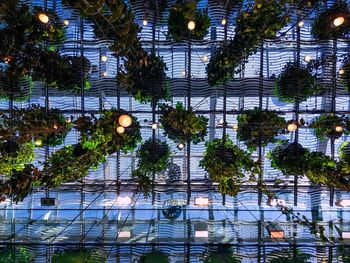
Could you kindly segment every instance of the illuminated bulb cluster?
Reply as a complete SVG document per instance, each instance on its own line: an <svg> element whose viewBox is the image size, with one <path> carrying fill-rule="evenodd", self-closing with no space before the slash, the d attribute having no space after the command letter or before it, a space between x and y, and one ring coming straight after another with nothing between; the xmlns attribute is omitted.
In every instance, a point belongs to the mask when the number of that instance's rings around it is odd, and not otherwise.
<svg viewBox="0 0 350 263"><path fill-rule="evenodd" d="M193 21L189 21L187 26L190 31L193 31L195 28L195 22Z"/></svg>
<svg viewBox="0 0 350 263"><path fill-rule="evenodd" d="M49 22L49 18L46 14L42 13L40 13L38 17L41 22L45 24L47 24Z"/></svg>
<svg viewBox="0 0 350 263"><path fill-rule="evenodd" d="M118 123L123 127L125 128L129 127L132 123L132 119L129 115L125 114L121 114L123 115L120 115L118 119Z"/></svg>

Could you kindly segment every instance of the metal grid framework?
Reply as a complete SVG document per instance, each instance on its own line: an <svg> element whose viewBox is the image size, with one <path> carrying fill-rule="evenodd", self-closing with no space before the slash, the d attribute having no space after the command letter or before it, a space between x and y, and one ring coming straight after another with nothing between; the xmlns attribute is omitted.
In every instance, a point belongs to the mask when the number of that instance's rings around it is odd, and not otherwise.
<svg viewBox="0 0 350 263"><path fill-rule="evenodd" d="M313 236L307 227L295 223L275 207L266 205L266 197L252 185L243 185L243 190L236 197L224 196L216 192L216 184L211 183L204 171L197 165L203 156L204 144L190 145L180 152L174 143L164 137L161 130L156 130L156 137L167 141L174 154L171 161L182 171L179 180L170 181L161 176L155 179L155 188L150 199L145 199L142 194L132 195L136 183L129 177L135 166L135 153L111 155L108 160L81 182L66 184L50 191L50 195L56 198L57 204L53 207L40 207L40 198L45 196L45 189L36 189L33 194L17 205L10 201L0 204L0 240L5 244L21 243L29 246L38 256L36 262L46 262L57 249L81 244L87 246L101 246L111 262L131 262L142 254L156 248L169 254L173 262L201 262L202 256L218 243L232 244L236 253L245 262L263 262L269 259L269 253L285 248L296 253L297 249L309 254L312 262L339 262L340 253L337 248L347 242L322 242ZM150 22L140 33L143 45L148 50L155 46L157 54L163 56L168 68L167 74L171 79L172 103L180 101L209 118L209 131L206 140L222 137L224 128L218 124L218 119L226 119L229 124L225 131L241 148L246 148L236 137L236 132L232 127L237 123L236 118L243 109L251 109L257 106L278 111L281 116L291 120L296 113L307 121L333 109L340 114L349 114L350 97L331 70L323 72L321 84L333 87L333 91L322 96L313 97L302 103L297 113L293 104L281 103L273 95L274 75L278 74L286 63L310 55L314 58L324 55L345 54L349 49L350 42L346 40L315 42L310 35L310 23L323 6L304 15L305 26L296 28L297 16L281 32L275 40L266 40L256 54L251 56L237 79L223 87L212 88L206 83L205 63L201 58L205 55L209 57L213 49L220 41L233 36L235 20L240 4L228 16L229 25L226 29L219 23L225 12L222 7L201 0L199 6L208 8L211 19L210 33L203 41L174 43L166 40L167 27L165 23L154 25ZM110 55L107 42L95 40L89 21L83 21L74 11L62 7L60 1L42 1L32 0L31 5L45 5L56 10L62 19L69 19L70 23L67 29L67 39L61 49L63 54L70 55L83 53L93 65L92 88L81 96L52 90L46 96L44 84L36 83L29 102L21 103L14 102L12 106L23 107L35 103L61 109L68 116L79 116L81 112L98 114L101 110L116 107L132 112L142 123L142 136L144 140L152 136L151 122L153 113L150 105L140 104L118 87L114 78L118 73L118 59ZM318 220L329 236L340 237L349 223L349 210L335 205L335 200L350 198L349 194L341 191L333 191L310 184L308 179L282 175L280 171L272 168L266 154L275 147L271 144L254 152L254 158L263 157L263 178L267 180L269 187L289 206L310 220ZM305 147L332 155L337 158L338 149L348 136L343 136L334 142L317 140L310 129L300 128L297 139ZM173 222L166 219L162 213L165 203L169 198L183 201L181 216ZM145 11L141 0L132 4L128 2L136 15L136 20L141 26ZM285 234L283 239L270 238L268 228L277 222ZM115 199L119 196L133 196L133 204L129 206L118 206ZM194 199L201 196L209 197L210 204L207 208L194 206ZM208 238L196 238L196 229L204 223L207 228ZM77 142L78 134L73 130L67 137L65 146ZM36 162L45 159L45 151L38 149ZM0 110L7 110L12 104L4 101L0 103ZM273 185L276 179L282 180L284 185L277 188ZM120 238L122 231L130 231L130 238ZM100 61L101 55L107 55L109 59L105 62ZM279 137L292 140L294 135ZM340 64L335 61L333 68L338 69ZM51 147L50 154L60 147ZM169 1L167 11L174 1ZM107 72L108 77L103 77L102 72ZM151 34L154 26L156 34Z"/></svg>

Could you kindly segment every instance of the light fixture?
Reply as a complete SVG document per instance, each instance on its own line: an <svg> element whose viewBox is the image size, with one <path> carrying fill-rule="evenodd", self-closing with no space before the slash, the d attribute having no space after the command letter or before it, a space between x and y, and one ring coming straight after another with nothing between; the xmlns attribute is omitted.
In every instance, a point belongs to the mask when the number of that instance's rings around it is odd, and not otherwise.
<svg viewBox="0 0 350 263"><path fill-rule="evenodd" d="M66 123L71 123L71 121L72 121L70 117L67 117L66 119Z"/></svg>
<svg viewBox="0 0 350 263"><path fill-rule="evenodd" d="M270 238L278 239L283 238L284 238L284 231L282 230L270 230Z"/></svg>
<svg viewBox="0 0 350 263"><path fill-rule="evenodd" d="M341 25L345 22L345 18L341 16L338 17L333 20L333 24L336 28L337 27Z"/></svg>
<svg viewBox="0 0 350 263"><path fill-rule="evenodd" d="M238 125L237 124L233 124L232 127L232 129L236 131L237 129L238 131Z"/></svg>
<svg viewBox="0 0 350 263"><path fill-rule="evenodd" d="M129 196L118 196L117 199L117 204L120 206L127 206L132 204L132 198Z"/></svg>
<svg viewBox="0 0 350 263"><path fill-rule="evenodd" d="M302 20L298 22L298 26L301 27L304 25L304 21Z"/></svg>
<svg viewBox="0 0 350 263"><path fill-rule="evenodd" d="M197 206L208 206L209 204L209 198L207 197L195 197L194 201L194 205Z"/></svg>
<svg viewBox="0 0 350 263"><path fill-rule="evenodd" d="M196 238L200 238L200 239L204 238L208 238L209 236L208 230L208 226L207 224L203 222L199 222L194 225L194 231L195 229L194 237Z"/></svg>
<svg viewBox="0 0 350 263"><path fill-rule="evenodd" d="M186 76L186 71L184 69L182 72L182 76Z"/></svg>
<svg viewBox="0 0 350 263"><path fill-rule="evenodd" d="M227 23L227 22L226 18L223 18L221 21L221 23L224 27Z"/></svg>
<svg viewBox="0 0 350 263"><path fill-rule="evenodd" d="M209 59L207 55L204 55L202 58L203 63L204 62L207 62Z"/></svg>
<svg viewBox="0 0 350 263"><path fill-rule="evenodd" d="M345 70L344 69L340 69L338 73L341 75L345 74Z"/></svg>
<svg viewBox="0 0 350 263"><path fill-rule="evenodd" d="M129 127L132 123L132 118L127 114L123 114L121 115L120 115L118 119L118 123L125 128Z"/></svg>
<svg viewBox="0 0 350 263"><path fill-rule="evenodd" d="M107 77L108 75L108 73L106 72L104 72L102 73L103 77Z"/></svg>
<svg viewBox="0 0 350 263"><path fill-rule="evenodd" d="M287 130L291 132L292 132L296 130L297 130L298 127L297 126L295 123L290 123L289 125L288 123Z"/></svg>
<svg viewBox="0 0 350 263"><path fill-rule="evenodd" d="M158 128L158 124L157 123L153 123L151 126L152 129L156 130Z"/></svg>
<svg viewBox="0 0 350 263"><path fill-rule="evenodd" d="M143 25L146 26L148 25L148 23L147 19L144 19L143 21Z"/></svg>
<svg viewBox="0 0 350 263"><path fill-rule="evenodd" d="M58 128L57 124L54 124L53 127L56 131Z"/></svg>
<svg viewBox="0 0 350 263"><path fill-rule="evenodd" d="M43 142L42 141L41 139L36 139L34 143L35 143L35 146L41 146Z"/></svg>
<svg viewBox="0 0 350 263"><path fill-rule="evenodd" d="M49 18L46 14L42 13L40 13L38 17L41 22L45 24L49 22Z"/></svg>
<svg viewBox="0 0 350 263"><path fill-rule="evenodd" d="M190 31L193 31L195 28L195 22L191 20L192 21L189 21L187 26Z"/></svg>
<svg viewBox="0 0 350 263"><path fill-rule="evenodd" d="M342 132L343 131L343 127L339 125L335 127L336 132Z"/></svg>
<svg viewBox="0 0 350 263"><path fill-rule="evenodd" d="M118 237L119 238L131 238L131 231L129 230L123 230L119 232Z"/></svg>
<svg viewBox="0 0 350 263"><path fill-rule="evenodd" d="M350 205L350 199L341 199L337 200L335 204L338 206L347 207L349 207Z"/></svg>
<svg viewBox="0 0 350 263"><path fill-rule="evenodd" d="M219 119L218 121L219 125L223 125L224 124L224 120L223 119Z"/></svg>
<svg viewBox="0 0 350 263"><path fill-rule="evenodd" d="M69 25L69 20L65 19L63 22L64 25L67 26Z"/></svg>
<svg viewBox="0 0 350 263"><path fill-rule="evenodd" d="M125 132L125 128L121 126L119 126L119 128L118 126L116 130L118 134L121 134Z"/></svg>
<svg viewBox="0 0 350 263"><path fill-rule="evenodd" d="M107 56L103 55L102 57L101 55L101 59L104 63L105 62L108 60Z"/></svg>
<svg viewBox="0 0 350 263"><path fill-rule="evenodd" d="M306 62L310 62L312 58L311 55L306 55L304 58L304 59Z"/></svg>
<svg viewBox="0 0 350 263"><path fill-rule="evenodd" d="M177 146L178 149L181 150L186 146L182 143L179 143Z"/></svg>

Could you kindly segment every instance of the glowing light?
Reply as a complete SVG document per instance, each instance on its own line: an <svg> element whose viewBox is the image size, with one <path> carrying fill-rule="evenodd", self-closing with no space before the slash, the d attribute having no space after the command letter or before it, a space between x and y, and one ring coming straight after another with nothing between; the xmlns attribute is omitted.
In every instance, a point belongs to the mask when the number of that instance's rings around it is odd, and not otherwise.
<svg viewBox="0 0 350 263"><path fill-rule="evenodd" d="M182 76L186 76L186 71L182 71Z"/></svg>
<svg viewBox="0 0 350 263"><path fill-rule="evenodd" d="M284 236L284 231L282 230L271 230L270 233L270 238L277 238L275 239L283 238Z"/></svg>
<svg viewBox="0 0 350 263"><path fill-rule="evenodd" d="M304 58L304 59L306 62L310 62L312 58L310 55L306 55Z"/></svg>
<svg viewBox="0 0 350 263"><path fill-rule="evenodd" d="M66 123L71 123L71 118L67 117L69 118L66 118Z"/></svg>
<svg viewBox="0 0 350 263"><path fill-rule="evenodd" d="M41 22L45 24L49 22L49 18L46 14L42 13L40 13L38 17Z"/></svg>
<svg viewBox="0 0 350 263"><path fill-rule="evenodd" d="M341 75L345 74L345 70L344 69L340 69L338 73Z"/></svg>
<svg viewBox="0 0 350 263"><path fill-rule="evenodd" d="M119 116L118 121L119 124L125 128L129 127L132 123L132 119L129 115L125 114L121 114L123 115Z"/></svg>
<svg viewBox="0 0 350 263"><path fill-rule="evenodd" d="M236 131L237 129L238 131L238 126L239 125L236 124L232 125L232 129Z"/></svg>
<svg viewBox="0 0 350 263"><path fill-rule="evenodd" d="M223 125L224 124L224 120L223 119L219 119L218 123L220 124L218 125Z"/></svg>
<svg viewBox="0 0 350 263"><path fill-rule="evenodd" d="M341 126L336 126L335 128L336 132L342 132L343 131L343 127Z"/></svg>
<svg viewBox="0 0 350 263"><path fill-rule="evenodd" d="M131 238L131 231L129 230L125 231L120 231L119 236L118 234L118 238Z"/></svg>
<svg viewBox="0 0 350 263"><path fill-rule="evenodd" d="M221 21L221 23L224 27L227 23L227 21L224 17Z"/></svg>
<svg viewBox="0 0 350 263"><path fill-rule="evenodd" d="M295 123L290 123L289 125L288 123L287 130L291 132L292 132L296 130L297 130L298 127L297 126Z"/></svg>
<svg viewBox="0 0 350 263"><path fill-rule="evenodd" d="M117 204L120 206L127 206L132 204L132 198L129 196L118 196L117 199Z"/></svg>
<svg viewBox="0 0 350 263"><path fill-rule="evenodd" d="M66 27L67 26L69 25L69 21L68 20L64 20L63 23Z"/></svg>
<svg viewBox="0 0 350 263"><path fill-rule="evenodd" d="M158 124L157 123L153 123L151 127L153 128L151 129L155 129L154 130L158 128Z"/></svg>
<svg viewBox="0 0 350 263"><path fill-rule="evenodd" d="M337 27L341 25L345 22L345 18L341 16L336 18L335 18L333 22L333 24L336 28Z"/></svg>
<svg viewBox="0 0 350 263"><path fill-rule="evenodd" d="M194 205L197 206L209 206L209 198L207 197L196 197L194 200Z"/></svg>
<svg viewBox="0 0 350 263"><path fill-rule="evenodd" d="M59 127L55 124L54 123L53 127L56 131L58 128Z"/></svg>
<svg viewBox="0 0 350 263"><path fill-rule="evenodd" d="M121 126L119 126L119 128L118 126L116 130L118 134L123 134L125 132L125 128Z"/></svg>
<svg viewBox="0 0 350 263"><path fill-rule="evenodd" d="M195 231L195 238L208 238L209 234L208 235L208 231Z"/></svg>
<svg viewBox="0 0 350 263"><path fill-rule="evenodd" d="M41 146L43 142L42 141L41 139L36 139L35 142L35 146Z"/></svg>
<svg viewBox="0 0 350 263"><path fill-rule="evenodd" d="M348 207L350 206L350 199L341 199L337 201L336 200L336 204L337 206Z"/></svg>
<svg viewBox="0 0 350 263"><path fill-rule="evenodd" d="M207 62L209 59L207 55L204 55L202 58L203 63L204 62Z"/></svg>
<svg viewBox="0 0 350 263"><path fill-rule="evenodd" d="M146 26L148 25L148 22L145 18L143 21L143 25Z"/></svg>
<svg viewBox="0 0 350 263"><path fill-rule="evenodd" d="M179 143L177 146L178 149L181 150L186 146L182 143Z"/></svg>
<svg viewBox="0 0 350 263"><path fill-rule="evenodd" d="M193 21L189 21L187 26L190 31L194 30L195 28L195 22Z"/></svg>
<svg viewBox="0 0 350 263"><path fill-rule="evenodd" d="M298 26L301 27L304 25L304 21L302 20L298 22Z"/></svg>
<svg viewBox="0 0 350 263"><path fill-rule="evenodd" d="M104 72L102 73L103 77L107 77L108 75L108 73L106 72Z"/></svg>
<svg viewBox="0 0 350 263"><path fill-rule="evenodd" d="M104 63L105 62L108 60L107 56L103 55L102 57L101 55L101 59Z"/></svg>

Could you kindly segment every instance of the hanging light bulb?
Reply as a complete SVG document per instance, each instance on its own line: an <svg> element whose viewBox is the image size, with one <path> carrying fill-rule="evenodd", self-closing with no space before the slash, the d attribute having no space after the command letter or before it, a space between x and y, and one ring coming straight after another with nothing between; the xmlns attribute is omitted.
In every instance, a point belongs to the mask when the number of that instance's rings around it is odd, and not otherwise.
<svg viewBox="0 0 350 263"><path fill-rule="evenodd" d="M298 26L301 27L304 25L304 21L302 20L298 22Z"/></svg>
<svg viewBox="0 0 350 263"><path fill-rule="evenodd" d="M184 69L182 72L182 76L186 76L186 71Z"/></svg>
<svg viewBox="0 0 350 263"><path fill-rule="evenodd" d="M204 55L202 58L203 63L204 62L207 62L209 59L207 55Z"/></svg>
<svg viewBox="0 0 350 263"><path fill-rule="evenodd" d="M120 115L118 119L118 123L125 128L129 127L132 123L132 119L129 115L125 114L121 114L123 115Z"/></svg>
<svg viewBox="0 0 350 263"><path fill-rule="evenodd" d="M101 59L104 63L105 62L108 60L107 56L103 55L102 57L101 55Z"/></svg>
<svg viewBox="0 0 350 263"><path fill-rule="evenodd" d="M40 13L38 17L41 22L45 24L49 22L49 18L46 14L42 13Z"/></svg>
<svg viewBox="0 0 350 263"><path fill-rule="evenodd" d="M312 58L311 55L306 55L304 58L304 59L306 62L310 62Z"/></svg>
<svg viewBox="0 0 350 263"><path fill-rule="evenodd" d="M106 72L104 72L102 73L103 77L107 77L108 75L108 73Z"/></svg>
<svg viewBox="0 0 350 263"><path fill-rule="evenodd" d="M195 22L191 20L191 21L188 22L188 26L187 24L189 30L192 31L195 29Z"/></svg>
<svg viewBox="0 0 350 263"><path fill-rule="evenodd" d="M296 130L297 130L298 127L297 126L295 123L290 123L289 125L288 123L287 130L291 132L292 132Z"/></svg>
<svg viewBox="0 0 350 263"><path fill-rule="evenodd" d="M333 20L333 24L336 28L337 27L341 25L345 22L345 18L341 16L338 17Z"/></svg>
<svg viewBox="0 0 350 263"><path fill-rule="evenodd" d="M238 125L237 124L233 124L232 127L232 129L236 131L237 129L238 131Z"/></svg>
<svg viewBox="0 0 350 263"><path fill-rule="evenodd" d="M118 126L116 130L118 134L121 134L125 132L125 128L121 126L119 126L119 128Z"/></svg>
<svg viewBox="0 0 350 263"><path fill-rule="evenodd" d="M69 25L69 22L66 18L63 22L64 25L67 26Z"/></svg>
<svg viewBox="0 0 350 263"><path fill-rule="evenodd" d="M153 123L151 127L151 128L155 130L156 129L158 128L158 124L157 123Z"/></svg>
<svg viewBox="0 0 350 263"><path fill-rule="evenodd" d="M225 26L227 23L227 19L225 18L224 17L221 21L222 26Z"/></svg>
<svg viewBox="0 0 350 263"><path fill-rule="evenodd" d="M177 146L178 149L181 150L186 146L182 143L179 143Z"/></svg>
<svg viewBox="0 0 350 263"><path fill-rule="evenodd" d="M345 70L344 69L340 69L338 73L340 74L338 75L342 75L345 74Z"/></svg>
<svg viewBox="0 0 350 263"><path fill-rule="evenodd" d="M218 123L220 124L218 125L223 125L224 124L224 120L223 119L219 119Z"/></svg>
<svg viewBox="0 0 350 263"><path fill-rule="evenodd" d="M38 147L42 145L42 143L43 143L41 139L36 139L34 143L35 143L35 146L39 146Z"/></svg>
<svg viewBox="0 0 350 263"><path fill-rule="evenodd" d="M339 125L335 127L336 132L342 132L343 131L343 127Z"/></svg>
<svg viewBox="0 0 350 263"><path fill-rule="evenodd" d="M54 124L53 127L56 131L58 128L57 124Z"/></svg>
<svg viewBox="0 0 350 263"><path fill-rule="evenodd" d="M148 25L148 23L147 19L144 19L143 21L143 25L146 26Z"/></svg>

